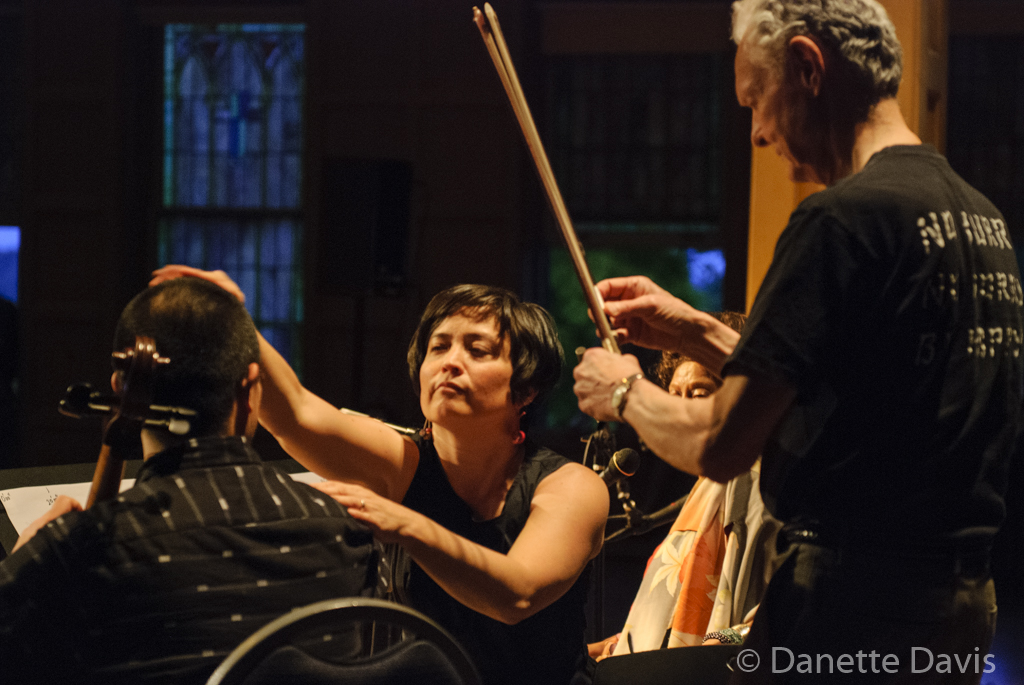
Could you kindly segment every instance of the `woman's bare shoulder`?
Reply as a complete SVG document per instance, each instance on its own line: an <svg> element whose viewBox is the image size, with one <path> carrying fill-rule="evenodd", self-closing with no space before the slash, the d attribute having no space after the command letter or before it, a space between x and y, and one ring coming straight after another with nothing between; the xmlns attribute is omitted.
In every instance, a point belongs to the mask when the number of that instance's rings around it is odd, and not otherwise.
<svg viewBox="0 0 1024 685"><path fill-rule="evenodd" d="M568 461L545 477L537 486L537 494L557 493L561 497L568 498L572 500L589 499L608 500L607 487L598 475L591 469L577 462Z"/></svg>

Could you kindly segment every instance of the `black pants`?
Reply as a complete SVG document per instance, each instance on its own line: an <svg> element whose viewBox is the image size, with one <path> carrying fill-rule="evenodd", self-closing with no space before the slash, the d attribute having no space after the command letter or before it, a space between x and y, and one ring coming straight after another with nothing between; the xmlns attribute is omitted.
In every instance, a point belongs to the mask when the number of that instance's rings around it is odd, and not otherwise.
<svg viewBox="0 0 1024 685"><path fill-rule="evenodd" d="M975 684L999 667L992 657L986 658L995 629L996 611L994 586L985 565L965 569L954 556L901 557L899 550L851 551L800 543L789 546L789 555L770 582L744 647L748 652L740 654L731 683L795 683Z"/></svg>

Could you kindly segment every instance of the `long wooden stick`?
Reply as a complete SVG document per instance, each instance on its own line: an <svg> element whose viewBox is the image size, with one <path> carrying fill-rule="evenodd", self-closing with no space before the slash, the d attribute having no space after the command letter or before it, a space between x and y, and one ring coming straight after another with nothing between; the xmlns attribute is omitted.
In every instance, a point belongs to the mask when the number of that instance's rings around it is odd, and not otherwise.
<svg viewBox="0 0 1024 685"><path fill-rule="evenodd" d="M495 12L489 3L485 3L483 13L477 7L473 8L474 18L503 85L534 161L570 254L590 310L601 337L603 347L612 353L619 353L619 349L607 317L604 312L602 298L596 288L585 260L584 252L576 234L521 87Z"/></svg>

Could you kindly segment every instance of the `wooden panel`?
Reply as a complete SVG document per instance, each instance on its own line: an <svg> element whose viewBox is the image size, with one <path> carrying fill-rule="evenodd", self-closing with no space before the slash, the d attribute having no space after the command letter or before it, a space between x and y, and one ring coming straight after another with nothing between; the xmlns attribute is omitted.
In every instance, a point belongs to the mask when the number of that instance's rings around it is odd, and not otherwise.
<svg viewBox="0 0 1024 685"><path fill-rule="evenodd" d="M543 19L542 49L545 54L631 54L711 52L729 49L731 17L729 5L722 3L659 3L575 2L540 5Z"/></svg>
<svg viewBox="0 0 1024 685"><path fill-rule="evenodd" d="M945 153L946 127L946 112L948 104L948 0L930 0L922 5L922 21L924 25L920 50L922 54L923 73L919 81L921 91L919 95L922 106L918 132L923 141L933 144L940 152Z"/></svg>
<svg viewBox="0 0 1024 685"><path fill-rule="evenodd" d="M750 214L746 304L749 310L771 262L778 237L786 226L790 214L801 201L824 187L814 183L796 183L790 180L790 168L788 162L776 153L773 148L754 148L752 153L751 170Z"/></svg>
<svg viewBox="0 0 1024 685"><path fill-rule="evenodd" d="M270 2L255 2L251 0L219 0L215 5L211 5L210 0L173 0L173 4L159 4L151 2L140 2L134 9L134 14L141 23L152 26L161 26L168 23L194 23L209 24L245 22L252 23L302 23L308 20L308 0L270 0Z"/></svg>
<svg viewBox="0 0 1024 685"><path fill-rule="evenodd" d="M406 327L417 320L426 298L442 287L460 281L497 282L517 288L521 269L517 246L520 241L525 148L509 105L472 17L472 3L459 0L317 0L310 4L318 20L310 25L309 155L312 167L307 207L312 217L306 239L307 255L321 254L328 242L322 234L326 229L320 156L408 160L413 166L412 218L409 242L412 283L392 301L367 300L361 310L356 301L307 280L306 378L310 388L333 403L405 417L418 414L418 405L405 376L404 357L411 329L384 324L381 312L398 307ZM504 0L497 8L520 74L529 88L531 47L524 39L524 0Z"/></svg>
<svg viewBox="0 0 1024 685"><path fill-rule="evenodd" d="M909 126L925 142L934 145L941 153L945 147L945 114L947 95L947 0L880 0L896 27L897 36L903 48L903 77L897 100Z"/></svg>
<svg viewBox="0 0 1024 685"><path fill-rule="evenodd" d="M407 345L424 305L412 290L400 297L363 296L331 298L331 320L309 325L308 337L331 341L330 348L319 347L307 360L310 367L317 370L307 378L307 387L333 404L369 413L387 420L413 425L421 421L417 398L409 381L405 362Z"/></svg>
<svg viewBox="0 0 1024 685"><path fill-rule="evenodd" d="M416 427L422 420L418 398L408 374L408 366L405 362L408 344L414 329L407 326L418 321L420 312L410 312L405 319L403 328L396 329L368 330L366 337L362 389L357 410L411 427ZM368 308L375 312L380 303L369 303Z"/></svg>
<svg viewBox="0 0 1024 685"><path fill-rule="evenodd" d="M358 405L354 408L388 420L412 426L422 421L417 394L409 378L406 358L408 345L426 302L420 303L411 291L407 296L397 298L370 296L365 303L364 340L359 365L359 396L354 399ZM424 297L433 296L434 292L424 293Z"/></svg>
<svg viewBox="0 0 1024 685"><path fill-rule="evenodd" d="M23 23L20 16L13 8L0 5L0 102L4 103L0 114L0 225L21 225L20 209L21 190L23 185L21 153L24 145L23 124L24 97L23 58Z"/></svg>

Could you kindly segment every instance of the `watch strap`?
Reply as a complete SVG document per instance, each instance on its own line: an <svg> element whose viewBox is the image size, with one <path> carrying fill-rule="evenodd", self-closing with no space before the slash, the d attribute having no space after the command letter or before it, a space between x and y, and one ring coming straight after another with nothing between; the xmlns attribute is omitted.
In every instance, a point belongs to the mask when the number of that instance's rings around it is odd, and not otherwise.
<svg viewBox="0 0 1024 685"><path fill-rule="evenodd" d="M643 373L639 372L630 376L624 377L614 391L612 398L612 406L620 422L624 420L622 415L626 405L628 394L635 382L645 378Z"/></svg>

